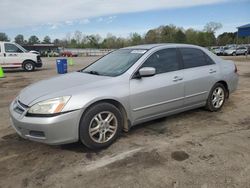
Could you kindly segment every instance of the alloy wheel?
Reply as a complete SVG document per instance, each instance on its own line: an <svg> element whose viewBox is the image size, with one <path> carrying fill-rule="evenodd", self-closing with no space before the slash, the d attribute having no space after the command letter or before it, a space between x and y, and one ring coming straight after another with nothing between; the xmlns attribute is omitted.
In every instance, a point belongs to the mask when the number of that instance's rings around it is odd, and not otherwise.
<svg viewBox="0 0 250 188"><path fill-rule="evenodd" d="M112 139L116 133L118 125L118 122L116 117L113 113L108 111L103 111L105 112L101 112L95 115L92 119L89 126L89 135L92 140L97 143L105 143Z"/></svg>
<svg viewBox="0 0 250 188"><path fill-rule="evenodd" d="M212 104L214 107L215 108L220 108L222 106L225 99L225 93L223 89L224 88L218 87L216 87L213 92L212 97Z"/></svg>

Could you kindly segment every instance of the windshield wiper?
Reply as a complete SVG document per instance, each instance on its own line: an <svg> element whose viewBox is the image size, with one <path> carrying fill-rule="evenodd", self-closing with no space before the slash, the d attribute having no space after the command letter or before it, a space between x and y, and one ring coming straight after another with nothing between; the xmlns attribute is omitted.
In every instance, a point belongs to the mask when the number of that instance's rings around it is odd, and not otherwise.
<svg viewBox="0 0 250 188"><path fill-rule="evenodd" d="M83 71L83 73L86 73L96 75L101 75L96 71Z"/></svg>

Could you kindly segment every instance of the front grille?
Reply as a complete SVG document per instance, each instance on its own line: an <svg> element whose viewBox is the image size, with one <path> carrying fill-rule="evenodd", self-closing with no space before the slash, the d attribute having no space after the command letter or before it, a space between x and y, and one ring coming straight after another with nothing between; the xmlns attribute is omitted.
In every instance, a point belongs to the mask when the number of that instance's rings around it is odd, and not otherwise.
<svg viewBox="0 0 250 188"><path fill-rule="evenodd" d="M14 107L14 111L18 113L19 114L23 114L24 112L28 107L28 106L22 103L18 100L17 102L16 100Z"/></svg>
<svg viewBox="0 0 250 188"><path fill-rule="evenodd" d="M17 105L14 109L14 111L18 113L18 114L22 114L24 111L24 109L23 109L18 106Z"/></svg>
<svg viewBox="0 0 250 188"><path fill-rule="evenodd" d="M38 54L37 58L37 62L41 62L41 58Z"/></svg>

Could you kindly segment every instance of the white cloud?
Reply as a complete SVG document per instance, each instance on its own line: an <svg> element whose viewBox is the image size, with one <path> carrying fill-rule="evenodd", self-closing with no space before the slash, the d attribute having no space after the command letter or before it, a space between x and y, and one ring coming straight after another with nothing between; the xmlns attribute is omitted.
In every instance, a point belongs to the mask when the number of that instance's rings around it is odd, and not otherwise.
<svg viewBox="0 0 250 188"><path fill-rule="evenodd" d="M143 11L161 9L174 8L194 6L201 5L211 4L223 2L228 0L160 0L92 0L76 0L72 1L64 0L44 0L40 1L28 0L1 0L1 4L0 9L1 14L6 16L0 16L0 29L4 29L18 27L38 25L49 23L58 23L63 22L69 25L74 23L74 20L80 20L89 19L95 17L99 17L117 14L121 13L125 13Z"/></svg>
<svg viewBox="0 0 250 188"><path fill-rule="evenodd" d="M70 25L69 26L74 24L74 21L70 20L66 20L65 23L66 25Z"/></svg>
<svg viewBox="0 0 250 188"><path fill-rule="evenodd" d="M80 19L79 24L86 24L90 23L90 20L87 18L81 20Z"/></svg>

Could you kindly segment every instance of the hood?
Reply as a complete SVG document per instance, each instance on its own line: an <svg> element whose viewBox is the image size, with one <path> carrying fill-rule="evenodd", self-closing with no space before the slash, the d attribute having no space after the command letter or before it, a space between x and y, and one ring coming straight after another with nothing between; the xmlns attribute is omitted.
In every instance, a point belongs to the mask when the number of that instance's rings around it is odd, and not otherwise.
<svg viewBox="0 0 250 188"><path fill-rule="evenodd" d="M55 93L60 93L60 91L69 90L75 87L82 86L80 87L87 86L88 86L97 82L102 82L107 79L112 79L112 77L93 75L85 73L77 72L73 72L75 73L70 73L63 75L54 77L50 79L44 80L31 85L27 87L21 91L18 98L23 104L28 105L32 103L32 101L33 101L41 97Z"/></svg>

